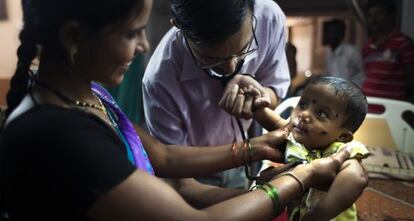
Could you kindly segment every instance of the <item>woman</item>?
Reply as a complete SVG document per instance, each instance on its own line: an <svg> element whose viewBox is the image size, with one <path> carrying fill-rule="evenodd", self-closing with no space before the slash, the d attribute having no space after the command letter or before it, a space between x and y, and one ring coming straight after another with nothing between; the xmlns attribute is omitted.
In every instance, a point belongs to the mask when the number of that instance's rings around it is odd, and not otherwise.
<svg viewBox="0 0 414 221"><path fill-rule="evenodd" d="M135 135L132 125L125 117L103 88L92 81L108 85L119 84L132 59L138 54L146 51L149 47L144 32L152 4L152 0L41 0L23 0L24 26L20 35L21 45L18 50L19 62L8 97L8 115L2 136L2 159L1 175L4 182L2 189L6 209L12 220L26 220L38 218L44 220L267 220L307 187L321 188L329 185L342 162L350 155L346 150L328 159L319 160L309 165L297 167L290 175L279 177L251 192L226 190L201 185L190 181L181 183L176 186L182 195L154 175L165 177L188 177L219 171L244 164L248 160L254 161L265 159L277 160L281 158L280 152L273 148L285 140L287 131L278 131L253 139L246 143L237 143L211 148L171 148L159 142L139 128L137 130L139 137ZM40 57L39 69L36 75L30 76L29 66L36 55ZM196 210L195 205L204 208ZM29 78L31 83L26 87Z"/></svg>

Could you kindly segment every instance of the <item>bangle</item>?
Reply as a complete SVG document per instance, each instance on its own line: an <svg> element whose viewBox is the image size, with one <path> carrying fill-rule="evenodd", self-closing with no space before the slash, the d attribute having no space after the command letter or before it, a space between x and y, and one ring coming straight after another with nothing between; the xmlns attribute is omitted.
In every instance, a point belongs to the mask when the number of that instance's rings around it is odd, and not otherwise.
<svg viewBox="0 0 414 221"><path fill-rule="evenodd" d="M272 201L274 206L274 208L275 216L279 215L281 211L281 204L280 202L278 190L274 186L269 183L265 183L264 185L258 185L254 186L249 190L253 190L260 189L264 191Z"/></svg>
<svg viewBox="0 0 414 221"><path fill-rule="evenodd" d="M252 163L252 154L253 148L251 144L249 139L248 139L244 142L243 147L244 151L247 153L247 159L245 160L245 164L249 164Z"/></svg>
<svg viewBox="0 0 414 221"><path fill-rule="evenodd" d="M285 172L278 175L273 179L275 179L282 176L289 176L293 178L299 183L301 190L300 195L302 195L306 190L306 188L303 182L297 175L292 172L294 171L287 171L289 172Z"/></svg>
<svg viewBox="0 0 414 221"><path fill-rule="evenodd" d="M249 139L248 138L246 142L247 144L248 150L249 164L252 163L252 153L253 149L252 144L251 144Z"/></svg>
<svg viewBox="0 0 414 221"><path fill-rule="evenodd" d="M256 180L260 177L252 175L251 176L251 172L249 168L248 164L252 163L252 154L253 148L251 144L249 139L247 139L244 144L244 148L246 153L247 153L247 160L245 160L244 168L246 177L250 180Z"/></svg>
<svg viewBox="0 0 414 221"><path fill-rule="evenodd" d="M236 158L237 155L236 150L237 150L236 146L236 142L234 142L231 147L232 157L234 167L237 167Z"/></svg>
<svg viewBox="0 0 414 221"><path fill-rule="evenodd" d="M248 155L245 158L245 164L250 164L251 162L251 157L252 147L248 138L246 141L245 140L243 146L244 152Z"/></svg>

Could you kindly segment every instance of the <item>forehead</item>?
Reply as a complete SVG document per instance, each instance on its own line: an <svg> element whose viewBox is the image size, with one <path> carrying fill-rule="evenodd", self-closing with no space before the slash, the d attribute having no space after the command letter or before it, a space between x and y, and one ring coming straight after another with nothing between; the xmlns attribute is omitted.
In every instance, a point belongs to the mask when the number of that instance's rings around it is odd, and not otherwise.
<svg viewBox="0 0 414 221"><path fill-rule="evenodd" d="M327 85L309 85L303 92L302 96L301 97L302 100L307 100L308 102L312 102L318 105L328 108L332 111L336 112L337 113L343 113L345 109L346 105L346 101L342 95L336 92L335 88L332 87Z"/></svg>

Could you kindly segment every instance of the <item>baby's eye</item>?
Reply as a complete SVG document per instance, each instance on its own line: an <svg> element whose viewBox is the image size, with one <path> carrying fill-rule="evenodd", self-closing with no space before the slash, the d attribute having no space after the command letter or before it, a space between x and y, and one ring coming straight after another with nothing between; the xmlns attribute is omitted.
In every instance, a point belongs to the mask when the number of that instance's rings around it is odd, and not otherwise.
<svg viewBox="0 0 414 221"><path fill-rule="evenodd" d="M318 111L317 114L318 117L323 118L327 118L328 116L326 112L322 111Z"/></svg>
<svg viewBox="0 0 414 221"><path fill-rule="evenodd" d="M301 100L298 104L299 108L302 109L302 110L307 108L307 106L306 102L302 101Z"/></svg>

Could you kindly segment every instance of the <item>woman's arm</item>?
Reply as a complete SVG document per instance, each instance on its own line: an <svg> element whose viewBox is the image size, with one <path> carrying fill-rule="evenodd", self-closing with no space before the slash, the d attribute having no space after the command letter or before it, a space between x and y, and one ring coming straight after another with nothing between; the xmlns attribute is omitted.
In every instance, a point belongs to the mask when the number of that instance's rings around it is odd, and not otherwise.
<svg viewBox="0 0 414 221"><path fill-rule="evenodd" d="M196 220L200 221L207 220L222 220L220 221L233 220L247 221L256 220L269 220L273 215L275 210L273 202L265 192L259 189L247 193L216 204L201 210L192 207L170 186L156 177L147 174L141 170L136 170L131 176L96 201L91 207L88 212L88 218L93 221L98 220L165 220ZM315 161L308 165L303 165L296 167L293 171L299 179L301 179L306 186L315 187L323 183L330 182L344 160L350 156L345 150L331 157ZM280 202L282 206L296 197L301 190L300 184L294 178L287 176L282 176L272 181L271 184L278 189Z"/></svg>
<svg viewBox="0 0 414 221"><path fill-rule="evenodd" d="M332 219L351 206L358 198L368 183L368 178L366 173L358 161L354 159L350 160L347 160L342 166L339 172L328 191L327 195L318 202L313 210L306 214L303 220L319 220L323 221Z"/></svg>
<svg viewBox="0 0 414 221"><path fill-rule="evenodd" d="M242 189L231 189L214 186L200 183L192 178L186 178L184 179L167 179L167 181L190 205L194 207L199 209L207 207L240 195L248 192L248 190Z"/></svg>
<svg viewBox="0 0 414 221"><path fill-rule="evenodd" d="M147 152L156 174L161 177L172 178L181 178L199 176L209 174L243 165L251 159L252 162L268 159L274 161L280 161L283 157L280 151L276 148L286 140L287 135L287 131L281 130L272 132L262 136L253 138L250 141L252 148L250 152L243 142L236 142L234 148L232 144L211 147L190 147L180 148L183 146L173 145L165 145L160 142L140 128L136 126L136 129L143 143L144 148Z"/></svg>

